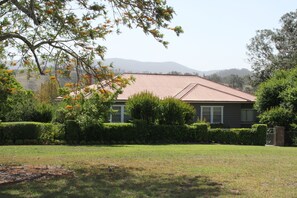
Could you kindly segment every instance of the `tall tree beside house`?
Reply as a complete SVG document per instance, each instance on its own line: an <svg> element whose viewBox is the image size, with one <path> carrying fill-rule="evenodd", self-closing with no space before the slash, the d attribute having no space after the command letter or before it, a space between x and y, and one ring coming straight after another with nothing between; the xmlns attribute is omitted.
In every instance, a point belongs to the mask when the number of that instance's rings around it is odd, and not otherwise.
<svg viewBox="0 0 297 198"><path fill-rule="evenodd" d="M281 28L272 30L268 29L261 30L257 31L256 36L252 38L250 42L247 46L249 58L253 71L253 78L254 85L258 85L259 83L263 82L271 77L275 71L282 69L286 70L294 68L297 66L297 9L296 11L287 13L280 18Z"/></svg>
<svg viewBox="0 0 297 198"><path fill-rule="evenodd" d="M255 103L255 107L259 114L260 122L273 126L279 125L284 126L288 128L292 123L296 122L297 116L297 72L297 68L286 71L283 70L276 72L270 79L265 82L260 84L258 89L256 92L257 99Z"/></svg>

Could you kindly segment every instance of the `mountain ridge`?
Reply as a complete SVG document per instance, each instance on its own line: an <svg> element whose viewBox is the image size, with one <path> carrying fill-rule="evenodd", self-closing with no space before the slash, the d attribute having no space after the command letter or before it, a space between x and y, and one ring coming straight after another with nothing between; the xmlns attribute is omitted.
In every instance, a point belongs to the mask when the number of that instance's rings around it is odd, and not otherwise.
<svg viewBox="0 0 297 198"><path fill-rule="evenodd" d="M237 75L241 77L252 74L250 70L244 69L235 69L237 68L230 69L218 70L204 71L200 71L190 68L178 63L170 61L164 62L149 62L132 60L128 59L114 58L108 58L103 63L107 65L113 64L113 68L115 72L124 73L150 73L155 74L153 73L160 74L179 74L183 75L185 74L194 75L198 75L204 77L210 76L215 74L219 76L224 77L231 75ZM26 73L17 73L16 78L22 85L26 89L36 90L35 91L39 89L42 82L43 83L50 78L46 76L40 76L36 78L34 77L28 80Z"/></svg>
<svg viewBox="0 0 297 198"><path fill-rule="evenodd" d="M195 69L190 68L179 63L173 62L174 61L156 62L150 62L133 60L129 59L115 58L110 58L103 60L104 64L110 64L112 63L115 70L120 72L121 73L170 73L175 72L183 74L197 74L201 76L206 76L214 74L217 74L223 77L227 76L232 74L240 76L250 75L251 73L252 72L247 69L243 68L238 69L234 68L219 70L200 71Z"/></svg>

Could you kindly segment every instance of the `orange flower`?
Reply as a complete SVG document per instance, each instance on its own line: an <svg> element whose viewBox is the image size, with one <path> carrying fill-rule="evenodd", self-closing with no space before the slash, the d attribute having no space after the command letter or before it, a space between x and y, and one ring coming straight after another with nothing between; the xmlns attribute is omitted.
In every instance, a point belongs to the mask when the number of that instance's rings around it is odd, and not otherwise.
<svg viewBox="0 0 297 198"><path fill-rule="evenodd" d="M67 99L69 98L69 95L66 95L62 98Z"/></svg>
<svg viewBox="0 0 297 198"><path fill-rule="evenodd" d="M50 76L51 81L52 80L56 80L56 77L54 76Z"/></svg>
<svg viewBox="0 0 297 198"><path fill-rule="evenodd" d="M51 9L45 11L47 12L45 13L49 14L53 14L54 11Z"/></svg>
<svg viewBox="0 0 297 198"><path fill-rule="evenodd" d="M73 106L69 105L68 104L65 108L69 110L72 110L73 108Z"/></svg>
<svg viewBox="0 0 297 198"><path fill-rule="evenodd" d="M106 90L102 89L99 89L100 93L102 94L106 93Z"/></svg>
<svg viewBox="0 0 297 198"><path fill-rule="evenodd" d="M13 72L13 70L7 70L5 71L9 74L12 74Z"/></svg>
<svg viewBox="0 0 297 198"><path fill-rule="evenodd" d="M74 84L72 83L64 83L66 84L63 86L68 87L70 88L74 86Z"/></svg>

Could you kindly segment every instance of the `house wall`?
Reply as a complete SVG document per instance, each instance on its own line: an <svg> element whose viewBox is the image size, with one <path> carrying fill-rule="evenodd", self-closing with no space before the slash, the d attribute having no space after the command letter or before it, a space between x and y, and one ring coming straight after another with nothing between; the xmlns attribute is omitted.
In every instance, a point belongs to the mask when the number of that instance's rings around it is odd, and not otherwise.
<svg viewBox="0 0 297 198"><path fill-rule="evenodd" d="M193 103L190 105L193 105L196 110L196 116L195 120L200 119L201 111L201 106L223 106L223 123L224 127L229 128L234 128L249 127L256 122L257 122L256 115L255 113L255 122L242 123L241 118L241 110L244 109L253 109L253 103L198 103ZM115 105L125 105L125 102L116 102ZM127 116L128 115L125 115L125 121Z"/></svg>
<svg viewBox="0 0 297 198"><path fill-rule="evenodd" d="M203 103L199 104L195 103L190 105L192 105L195 107L197 114L196 119L200 119L201 111L201 106L223 106L223 123L224 127L229 128L236 128L245 127L249 127L254 123L242 123L241 120L241 109L251 109L253 108L253 104L230 103Z"/></svg>

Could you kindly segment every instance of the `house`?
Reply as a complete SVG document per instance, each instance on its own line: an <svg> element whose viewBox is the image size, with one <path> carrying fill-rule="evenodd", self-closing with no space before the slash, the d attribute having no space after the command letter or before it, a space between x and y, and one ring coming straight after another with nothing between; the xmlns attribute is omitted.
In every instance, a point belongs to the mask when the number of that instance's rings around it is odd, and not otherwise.
<svg viewBox="0 0 297 198"><path fill-rule="evenodd" d="M255 96L229 87L227 86L210 81L198 76L154 74L123 74L124 77L133 76L136 81L128 85L118 97L113 109L117 111L110 117L111 122L125 122L129 120L129 116L125 112L125 104L129 97L142 91L148 91L161 98L170 97L177 98L194 106L196 110L196 119L205 120L213 124L222 124L226 127L247 127L256 122L256 113L253 107L255 100Z"/></svg>

